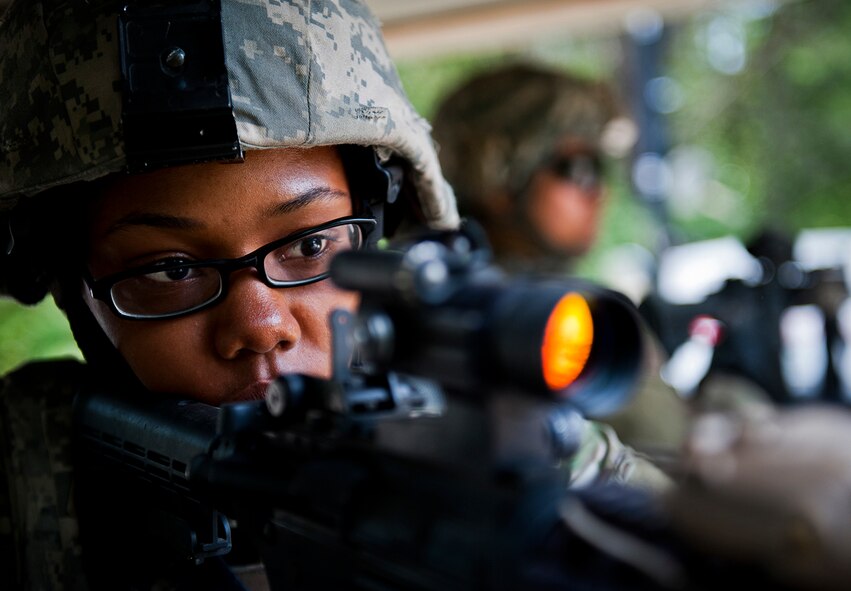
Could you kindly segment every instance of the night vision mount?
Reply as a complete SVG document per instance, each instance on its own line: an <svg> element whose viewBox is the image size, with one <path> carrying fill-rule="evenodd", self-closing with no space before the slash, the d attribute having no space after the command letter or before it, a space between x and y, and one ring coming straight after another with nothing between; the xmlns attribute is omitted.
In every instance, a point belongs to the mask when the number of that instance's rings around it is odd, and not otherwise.
<svg viewBox="0 0 851 591"><path fill-rule="evenodd" d="M226 69L220 4L218 0L184 1L169 2L137 1L123 6L119 18L120 59L123 82L123 103L122 122L129 173L167 166L215 160L240 160L243 156L237 133Z"/></svg>

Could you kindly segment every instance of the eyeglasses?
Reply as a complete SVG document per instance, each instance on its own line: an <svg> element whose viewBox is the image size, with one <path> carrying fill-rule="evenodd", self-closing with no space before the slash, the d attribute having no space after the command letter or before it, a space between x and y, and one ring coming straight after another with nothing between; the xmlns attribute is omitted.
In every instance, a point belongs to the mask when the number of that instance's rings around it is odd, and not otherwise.
<svg viewBox="0 0 851 591"><path fill-rule="evenodd" d="M250 266L256 269L260 280L269 287L284 288L305 285L325 279L329 274L330 262L338 252L361 249L365 238L377 223L372 218L345 217L283 237L239 258L195 261L175 259L127 270L96 280L87 271L84 277L94 298L106 302L114 313L121 317L131 319L160 319L180 317L209 307L227 297L230 273Z"/></svg>
<svg viewBox="0 0 851 591"><path fill-rule="evenodd" d="M604 163L598 154L578 153L570 155L557 155L550 163L549 170L563 180L577 185L585 191L591 191L600 187L604 173Z"/></svg>

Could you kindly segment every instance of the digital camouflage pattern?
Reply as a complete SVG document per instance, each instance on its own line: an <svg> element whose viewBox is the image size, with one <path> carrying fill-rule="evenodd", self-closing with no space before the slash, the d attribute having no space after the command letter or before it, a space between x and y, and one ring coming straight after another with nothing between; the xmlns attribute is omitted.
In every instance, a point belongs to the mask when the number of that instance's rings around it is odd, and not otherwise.
<svg viewBox="0 0 851 591"><path fill-rule="evenodd" d="M0 572L3 576L1 589L17 591L87 591L97 589L126 589L136 591L177 591L181 589L253 590L268 589L263 571L252 567L244 567L233 572L219 559L209 559L200 566L193 567L193 586L187 588L184 578L176 571L162 570L156 565L144 565L144 572L110 570L107 581L101 576L93 584L91 574L84 567L84 547L80 542L80 530L75 496L79 488L73 462L72 429L74 396L91 383L87 366L75 360L32 362L0 379ZM117 539L106 542L123 548L124 540ZM93 560L94 567L103 570L97 560ZM239 582L248 583L243 589Z"/></svg>
<svg viewBox="0 0 851 591"><path fill-rule="evenodd" d="M462 212L475 215L486 208L482 201L507 190L512 197L521 197L535 171L551 157L559 144L568 138L592 149L600 147L605 126L619 115L613 94L605 85L582 79L542 66L518 63L486 71L470 78L443 99L433 120L433 134L438 146L444 173L456 191Z"/></svg>
<svg viewBox="0 0 851 591"><path fill-rule="evenodd" d="M604 482L614 482L658 493L668 490L673 484L672 480L646 457L623 443L611 426L593 421L583 421L579 450L570 457L562 461L561 468L568 471L570 488L579 488Z"/></svg>
<svg viewBox="0 0 851 591"><path fill-rule="evenodd" d="M410 162L425 221L436 228L453 228L458 222L452 190L442 176L427 122L417 114L405 96L393 64L385 48L379 24L362 2L355 0L222 0L222 15L227 68L240 144L246 149L352 144L374 146L383 158L397 153ZM19 0L9 8L0 27L0 85L4 90L4 107L0 117L0 206L10 208L17 198L74 181L97 178L125 168L121 121L121 90L117 19L118 3L100 0Z"/></svg>
<svg viewBox="0 0 851 591"><path fill-rule="evenodd" d="M82 381L83 366L75 361L33 363L5 377L0 386L0 570L3 574L4 586L14 589L82 591L87 588L82 568L77 519L73 499L71 437L72 399Z"/></svg>

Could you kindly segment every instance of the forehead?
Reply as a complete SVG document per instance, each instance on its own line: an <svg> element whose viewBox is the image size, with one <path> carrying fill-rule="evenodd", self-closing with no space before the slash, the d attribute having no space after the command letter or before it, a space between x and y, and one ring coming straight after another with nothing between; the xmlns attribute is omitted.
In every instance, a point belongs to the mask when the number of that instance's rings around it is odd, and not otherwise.
<svg viewBox="0 0 851 591"><path fill-rule="evenodd" d="M585 138L572 134L565 134L557 143L554 150L555 154L560 155L568 156L580 154L589 154L593 155L598 153L597 146Z"/></svg>
<svg viewBox="0 0 851 591"><path fill-rule="evenodd" d="M319 189L330 189L329 195L348 196L348 184L339 152L333 147L318 147L306 149L295 148L248 151L243 163L205 163L168 168L149 173L119 177L108 182L92 206L91 217L96 229L132 212L151 213L198 218L242 216L291 200Z"/></svg>

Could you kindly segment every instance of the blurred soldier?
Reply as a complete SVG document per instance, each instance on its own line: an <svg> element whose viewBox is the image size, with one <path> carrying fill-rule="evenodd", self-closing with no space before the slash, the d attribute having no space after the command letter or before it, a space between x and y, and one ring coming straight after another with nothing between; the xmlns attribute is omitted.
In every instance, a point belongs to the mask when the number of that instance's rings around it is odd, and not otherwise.
<svg viewBox="0 0 851 591"><path fill-rule="evenodd" d="M603 83L587 80L544 66L517 63L479 73L451 91L438 107L433 124L443 171L456 193L461 214L475 218L484 226L498 263L511 271L527 273L565 273L591 248L597 236L606 195L604 161L606 154L623 155L635 141L634 125L621 114L614 92ZM685 410L677 398L657 377L660 359L650 359L646 373L648 383L640 392L636 405L612 421L627 442L642 447L672 447L681 440L685 423ZM659 348L646 347L656 357Z"/></svg>
<svg viewBox="0 0 851 591"><path fill-rule="evenodd" d="M603 182L603 140L608 127L627 123L619 116L614 96L606 86L537 66L517 64L476 75L452 92L440 105L434 120L434 134L445 173L456 192L461 213L477 219L484 225L498 261L504 266L524 271L564 271L575 257L586 253L596 239L605 193Z"/></svg>

